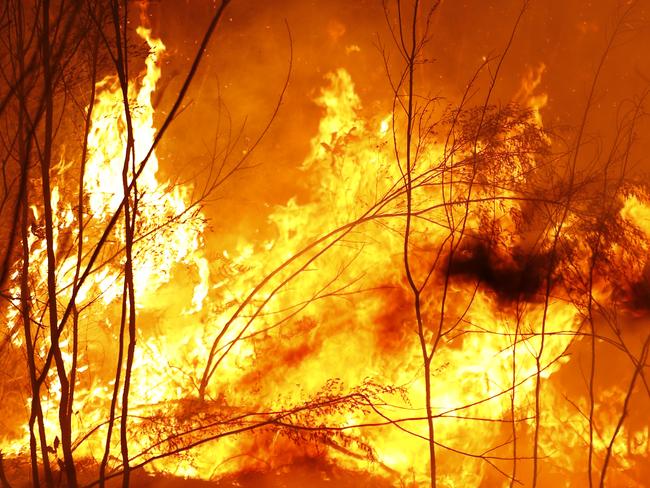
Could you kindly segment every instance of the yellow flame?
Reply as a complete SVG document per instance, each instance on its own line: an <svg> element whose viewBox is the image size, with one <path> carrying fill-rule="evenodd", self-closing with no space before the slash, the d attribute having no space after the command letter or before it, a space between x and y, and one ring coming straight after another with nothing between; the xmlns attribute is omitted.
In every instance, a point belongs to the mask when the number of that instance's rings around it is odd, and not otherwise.
<svg viewBox="0 0 650 488"><path fill-rule="evenodd" d="M200 408L226 413L282 411L330 390L372 389L372 385L393 385L376 393L377 409L322 410L312 423L340 428L348 436L337 449L328 443L319 454L353 469L371 469L364 454L372 450L384 475L426 484L428 464L425 389L411 298L406 290L403 263L405 194L397 190L404 177L386 138L400 126L389 113L367 120L360 116L361 103L349 73L341 68L327 77L328 85L315 102L325 111L303 167L313 189L311 199L301 204L295 198L275 208L269 218L274 239L260 243L242 242L209 261L204 254L204 217L191 201L191 188L159 180L155 151L138 180L138 232L134 263L137 304L141 328L133 370L130 429L131 452L147 451L152 455L169 447L152 448L166 431L189 430L214 411L197 414L191 405L213 343L226 323L231 324L218 344L217 357L224 355ZM478 486L490 479L482 453L494 451L507 457L512 429L524 439L531 439L537 372L541 376L543 412L540 443L544 456L570 470L574 449L584 448L585 416L567 406L555 378L569 361L566 353L584 319L577 307L562 296L551 296L547 307L539 297L520 306L501 303L493 290L453 280L446 295L446 320L458 326L441 341L431 363L432 403L437 438L448 450L440 449L442 486ZM412 195L413 215L427 215L413 223L415 273L425 277L434 250L444 248L451 230L442 223L466 221L468 232L479 229L483 215L499 223L503 238L494 247L506 258L517 243L515 213L521 210L513 189L477 184L469 210L459 203L471 191L460 183L451 190L442 178L450 163L440 140L423 146L412 176L417 184ZM98 461L103 456L106 414L113 390L113 366L103 348L114 349L118 333L115 319L122 290L121 261L106 259L79 294L88 347L80 352L75 403L75 440L84 439L75 452ZM92 246L124 196L122 179L127 133L121 89L114 77L103 80L93 113L84 191L88 204L86 244ZM195 447L188 459L166 458L148 465L147 469L206 479L245 468L278 467L304 452L289 438L261 433L259 437L228 437ZM166 46L143 27L137 31L150 46L145 72L128 86L137 164L146 156L155 138L151 96L160 77L160 57ZM55 188L51 196L56 215L56 250L62 252L78 236L73 205ZM52 370L42 399L48 438L56 438L60 386ZM629 195L620 214L650 237L650 208L643 196ZM46 275L45 243L35 232L30 236L31 268L37 290ZM441 301L441 278L436 275L424 311L431 340ZM77 262L73 254L61 259L58 280L62 303L68 297ZM509 168L496 168L494 176L525 184L528 162L516 157ZM3 453L26 453L27 426L2 438ZM531 98L543 71L541 67L523 90L539 127L544 97ZM648 428L620 434L629 441L633 453L648 447ZM231 315L265 276L274 276L234 320ZM256 455L257 440L278 455L262 462ZM66 336L61 344L68 369L72 362L72 341ZM120 257L124 229L117 227L111 249ZM634 466L622 440L614 448L628 466ZM604 422L605 438L612 433L615 417ZM600 457L608 444L600 439L594 447ZM44 357L50 344L43 338L38 353ZM16 308L8 316L9 324L18 321ZM119 458L118 440L114 438L114 457ZM460 457L453 450L470 453L474 457ZM360 427L365 424L387 424L370 429ZM103 308L89 306L101 298Z"/></svg>

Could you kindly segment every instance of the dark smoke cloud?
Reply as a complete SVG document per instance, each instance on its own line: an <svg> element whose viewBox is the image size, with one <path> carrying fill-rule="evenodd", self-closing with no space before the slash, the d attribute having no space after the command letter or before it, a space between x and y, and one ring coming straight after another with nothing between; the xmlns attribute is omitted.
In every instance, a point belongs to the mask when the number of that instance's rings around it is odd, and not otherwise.
<svg viewBox="0 0 650 488"><path fill-rule="evenodd" d="M512 255L506 257L496 251L488 240L476 238L467 238L465 243L454 256L449 267L449 271L452 276L478 282L492 290L501 301L509 303L519 300L528 301L534 301L543 291L551 260L550 254L544 253L531 253L527 254L518 249L513 250Z"/></svg>

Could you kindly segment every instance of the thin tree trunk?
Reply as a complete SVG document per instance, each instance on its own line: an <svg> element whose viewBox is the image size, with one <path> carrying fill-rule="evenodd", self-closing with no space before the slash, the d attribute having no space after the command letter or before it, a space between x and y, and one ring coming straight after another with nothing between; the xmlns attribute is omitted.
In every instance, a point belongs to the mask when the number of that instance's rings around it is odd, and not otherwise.
<svg viewBox="0 0 650 488"><path fill-rule="evenodd" d="M28 234L30 226L29 219L28 192L25 188L23 195L23 201L19 203L22 209L21 223L22 239L22 249L23 253L21 276L21 310L31 388L31 400L29 426L32 479L34 488L40 486L38 451L34 429L37 423L39 436L40 450L42 455L43 469L45 480L45 485L49 488L54 486L50 464L43 414L40 397L40 386L36 373L37 369L36 364L37 354L34 347L36 340L31 331L31 297L29 285L29 264L30 260ZM24 167L23 171L28 172L28 160L26 156L22 163Z"/></svg>
<svg viewBox="0 0 650 488"><path fill-rule="evenodd" d="M72 454L71 427L71 421L68 412L70 386L59 342L60 334L58 323L55 246L54 236L53 210L51 205L50 170L53 139L54 93L52 70L50 52L50 4L49 0L43 0L42 9L42 52L44 76L45 122L44 139L41 166L41 172L44 212L47 255L47 285L51 348L61 388L61 394L59 408L59 421L61 432L61 443L68 486L73 488L77 485L75 468Z"/></svg>
<svg viewBox="0 0 650 488"><path fill-rule="evenodd" d="M406 160L405 178L406 212L405 230L403 246L403 257L406 276L413 295L415 316L417 325L417 331L423 363L423 370L425 385L425 410L427 419L430 484L431 488L436 488L436 471L435 434L431 404L431 375L430 368L432 357L428 354L427 339L421 307L421 294L419 288L415 282L409 258L410 254L409 246L412 221L412 197L413 189L412 174L415 162L412 154L413 134L415 120L414 107L414 88L415 66L418 46L417 27L419 8L419 0L416 0L413 9L412 22L410 26L411 31L410 50L407 57L408 69L407 105ZM402 44L406 45L405 40L402 36Z"/></svg>
<svg viewBox="0 0 650 488"><path fill-rule="evenodd" d="M120 432L120 441L123 470L122 487L126 488L130 487L130 473L128 447L128 412L131 378L137 337L135 292L133 274L133 249L137 210L137 174L134 147L134 135L129 103L128 84L128 65L126 43L126 29L128 18L127 1L123 2L123 27L120 23L120 10L118 0L113 1L113 21L116 37L116 65L122 93L124 112L127 128L127 141L122 172L122 180L124 196L125 248L126 259L125 266L125 286L126 298L123 313L128 312L128 334L129 338L124 376L124 384L122 392Z"/></svg>

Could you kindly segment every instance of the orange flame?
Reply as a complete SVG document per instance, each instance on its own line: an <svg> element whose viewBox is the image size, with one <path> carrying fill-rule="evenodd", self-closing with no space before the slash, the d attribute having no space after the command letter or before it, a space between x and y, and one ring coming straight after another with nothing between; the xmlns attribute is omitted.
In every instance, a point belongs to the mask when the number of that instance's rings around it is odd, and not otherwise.
<svg viewBox="0 0 650 488"><path fill-rule="evenodd" d="M276 208L268 219L276 234L272 242L244 243L208 261L204 247L205 218L192 198L192 187L159 181L155 152L138 181L139 223L134 267L140 323L156 323L141 329L132 377L130 443L141 461L178 445L189 445L200 435L221 435L219 421L244 413L260 424L273 412L295 411L252 435L226 436L212 443L199 444L183 457L168 457L146 465L149 470L207 479L246 469L277 467L313 452L350 469L377 470L384 476L423 485L427 478L425 389L411 304L405 285L403 262L405 195L401 184L403 177L390 141L400 122L387 113L367 120L360 115L361 103L349 73L342 69L330 74L317 102L324 114L303 167L313 189L311 200L300 204L295 198ZM506 469L515 434L522 451L529 452L535 411L534 398L539 359L543 389L540 445L549 466L558 472L585 465L585 394L573 406L564 400L563 374L575 360L568 353L584 324L584 314L563 291L554 289L547 307L540 297L506 304L495 291L469 280L451 280L445 314L457 327L444 338L432 361L432 400L442 468L440 486L477 486L495 481L495 466ZM446 223L466 220L468 232L479 234L486 219L495 223L495 254L514 263L512 249L521 245L516 216L525 212L515 190L484 182L477 185L468 212L461 201L471 193L466 184L449 182L452 158L443 140L431 140L422 147L414 174L414 215L423 217L414 224L416 272L425 277L433 250L445 248L450 230ZM122 288L120 265L123 229L118 228L104 261L78 295L87 346L78 359L75 428L76 454L100 461L106 432L105 419L112 392L110 349L117 336L113 322ZM88 207L86 240L90 246L122 200L122 169L126 139L122 94L114 77L101 81L89 136L90 149L84 186ZM152 94L160 77L159 57L166 47L143 27L137 31L151 46L144 74L129 85L135 142L135 161L141 161L154 141ZM640 189L623 200L619 216L643 236L637 245L647 252L650 240L650 200ZM646 428L624 427L613 448L622 470L633 470L649 447ZM55 188L51 197L56 216L56 250L61 256L78 236L72 204ZM42 399L49 439L59 436L56 415L61 386L52 372ZM517 155L507 168L495 168L489 178L523 186L535 161ZM596 413L601 430L595 442L595 457L602 460L617 419L601 400ZM37 292L47 274L44 241L32 234L30 264ZM200 379L223 324L230 324L217 344L216 357L223 357L208 384L204 404L197 400ZM77 262L71 253L59 261L58 283L61 302L68 300ZM2 452L16 456L26 454L27 423L19 431L2 435ZM324 432L321 443L303 445L286 433L307 421ZM546 98L532 95L543 67L522 93L533 111L533 123L541 127L540 109ZM302 413L301 406L346 395L356 399L351 407L317 407L314 414ZM439 317L440 293L436 287L425 305L425 314L432 323ZM514 123L503 137L505 149L512 149L521 126ZM200 433L170 442L167 433L195 430ZM72 344L68 337L62 344L68 368L72 361ZM621 388L612 386L602 396L620 399ZM605 286L598 288L598 300L608 300L612 291ZM445 270L439 267L431 281L440 284ZM267 276L269 280L248 300L249 293ZM43 338L39 353L44 357L50 344ZM14 309L7 316L9 325L19 320ZM273 452L272 459L259 459L259 451ZM641 275L648 261L637 263L636 273ZM23 338L15 333L13 343L20 348ZM550 247L548 236L540 246L546 252ZM497 486L508 485L508 479L500 476ZM567 228L578 218L570 213ZM543 353L541 331L543 322L545 330Z"/></svg>

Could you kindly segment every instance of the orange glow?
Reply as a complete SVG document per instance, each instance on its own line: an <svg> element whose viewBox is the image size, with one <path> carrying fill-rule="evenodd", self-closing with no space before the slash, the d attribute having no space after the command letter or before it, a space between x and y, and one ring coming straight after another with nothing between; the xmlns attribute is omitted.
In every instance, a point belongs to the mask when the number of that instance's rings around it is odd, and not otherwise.
<svg viewBox="0 0 650 488"><path fill-rule="evenodd" d="M513 103L458 111L433 104L419 113L438 123L420 128L407 156L404 113L366 109L350 70L340 68L325 75L314 100L321 117L300 168L306 192L270 209L263 240L240 237L226 249L210 242L209 215L193 183L166 181L154 150L137 181L137 211L133 269L138 329L129 400L128 441L132 467L143 463L147 474L213 480L254 471L274 473L308 459L381 479L394 486L429 486L430 466L426 400L428 392L434 422L439 487L510 486L513 471L523 486L531 486L534 442L539 446L542 486L586 486L590 435L595 479L605 459L612 456L607 486L643 486L650 443L647 415L640 414L645 375L636 382L634 412L618 427L630 378L643 355L643 331L628 324L648 313L641 304L650 268L650 196L642 185L624 184L604 197L589 197L546 175L557 141L542 118L549 97L540 91L546 67L543 63L523 77ZM124 288L125 224L119 220L76 299L80 343L77 359L70 325L59 339L66 368L76 370L72 439L76 460L94 474L104 454L115 374ZM123 173L127 135L123 96L118 79L110 75L99 82L88 139L89 150L83 183L84 254L79 264L76 252L79 228L75 181L64 151L52 180L57 296L61 315L72 296L75 276L89 264L91 250L124 198ZM161 79L165 44L143 26L136 31L149 47L144 70L128 83L136 164L146 158L157 133L152 97ZM32 316L43 317L47 311L47 246L39 231L42 209L33 204L28 245ZM0 433L0 450L6 459L29 459L29 398L27 394L12 430ZM41 390L46 436L50 443L62 436L58 415L62 387L52 367ZM25 336L20 327L20 271L13 272L6 321L13 349L25 351ZM433 351L427 393L414 296L405 271L405 255L421 294L422 338ZM110 448L108 474L122 470L118 416ZM592 338L598 384L590 420L589 368ZM332 42L346 41L346 25L331 19L325 30ZM52 342L43 332L36 341L39 368L44 363ZM55 447L49 455L53 467L63 457ZM608 354L620 362L609 368Z"/></svg>

